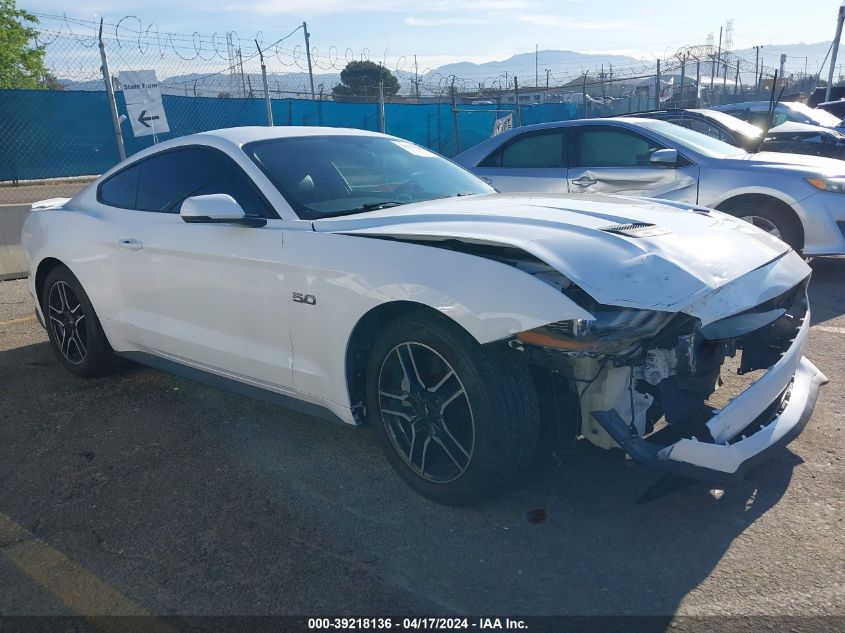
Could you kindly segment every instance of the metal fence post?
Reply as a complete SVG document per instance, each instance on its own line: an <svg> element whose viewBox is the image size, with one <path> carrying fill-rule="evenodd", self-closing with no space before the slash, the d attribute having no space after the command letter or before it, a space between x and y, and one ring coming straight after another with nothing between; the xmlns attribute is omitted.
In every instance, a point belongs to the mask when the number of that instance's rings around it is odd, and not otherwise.
<svg viewBox="0 0 845 633"><path fill-rule="evenodd" d="M660 78L661 74L660 69L660 60L658 59L656 63L656 86L655 105L655 109L658 110L660 109L660 91L661 93Z"/></svg>
<svg viewBox="0 0 845 633"><path fill-rule="evenodd" d="M451 85L451 94L452 104L453 122L457 153L460 153L462 150L461 146L460 131L458 123L458 116L455 86L455 78L453 75Z"/></svg>
<svg viewBox="0 0 845 633"><path fill-rule="evenodd" d="M310 45L310 35L307 29L307 24L304 20L302 24L304 35L309 76L311 97L313 101L316 98L315 93L313 73L311 56Z"/></svg>
<svg viewBox="0 0 845 633"><path fill-rule="evenodd" d="M517 76L514 76L514 86L515 100L517 119L517 127L521 127L522 123L521 114L521 107L519 99L519 93L518 80Z"/></svg>
<svg viewBox="0 0 845 633"><path fill-rule="evenodd" d="M583 77L582 86L582 92L583 118L588 118L587 101L586 83L587 77L588 72L585 72Z"/></svg>
<svg viewBox="0 0 845 633"><path fill-rule="evenodd" d="M268 126L272 127L274 126L272 110L266 70L266 66L264 62L263 54L256 38L255 42L259 53L262 76L266 111L267 112Z"/></svg>
<svg viewBox="0 0 845 633"><path fill-rule="evenodd" d="M686 59L686 55L684 55L681 65L680 91L680 107L683 108L685 104L685 96L684 92L685 84L685 75Z"/></svg>
<svg viewBox="0 0 845 633"><path fill-rule="evenodd" d="M380 77L379 82L379 129L381 133L385 133L385 113L384 90L383 79L384 78Z"/></svg>
<svg viewBox="0 0 845 633"><path fill-rule="evenodd" d="M114 91L104 44L102 37L103 20L101 17L99 29L99 47L102 65L101 68L111 112L115 137L120 161L125 160L126 155L119 116L118 115Z"/></svg>

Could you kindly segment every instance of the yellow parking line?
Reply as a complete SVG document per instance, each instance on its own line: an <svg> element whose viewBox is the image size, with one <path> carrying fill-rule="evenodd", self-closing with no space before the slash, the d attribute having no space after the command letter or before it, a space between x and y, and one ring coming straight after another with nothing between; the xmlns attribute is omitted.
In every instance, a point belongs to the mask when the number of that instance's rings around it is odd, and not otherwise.
<svg viewBox="0 0 845 633"><path fill-rule="evenodd" d="M0 322L0 327L22 323L31 321L36 319L35 315L30 315L30 316L14 319L7 321Z"/></svg>
<svg viewBox="0 0 845 633"><path fill-rule="evenodd" d="M175 629L155 618L148 612L76 562L38 538L4 514L0 513L0 553L17 566L20 570L62 601L70 609L89 620L97 628L107 632L176 633ZM116 618L112 616L135 616Z"/></svg>

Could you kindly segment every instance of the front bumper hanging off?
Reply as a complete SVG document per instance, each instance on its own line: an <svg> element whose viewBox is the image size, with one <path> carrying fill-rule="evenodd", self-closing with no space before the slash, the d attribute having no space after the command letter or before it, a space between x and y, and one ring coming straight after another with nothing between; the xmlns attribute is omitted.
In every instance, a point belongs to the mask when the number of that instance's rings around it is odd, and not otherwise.
<svg viewBox="0 0 845 633"><path fill-rule="evenodd" d="M816 402L819 388L828 381L827 377L804 356L810 325L810 315L808 311L798 334L789 349L764 375L706 422L714 442L685 438L667 446L657 444L641 437L627 425L616 410L596 411L591 414L619 445L634 459L645 465L681 476L724 484L740 482L746 471L754 465L768 458L775 449L786 445L802 431L809 420ZM773 417L760 420L760 429L737 440L734 439L774 405L782 397L781 407Z"/></svg>

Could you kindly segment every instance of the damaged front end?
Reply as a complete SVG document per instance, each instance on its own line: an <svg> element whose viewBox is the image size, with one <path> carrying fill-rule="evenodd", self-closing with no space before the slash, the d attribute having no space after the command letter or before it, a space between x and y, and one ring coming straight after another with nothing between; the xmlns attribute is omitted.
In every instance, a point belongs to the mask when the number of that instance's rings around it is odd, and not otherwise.
<svg viewBox="0 0 845 633"><path fill-rule="evenodd" d="M723 483L737 482L749 467L799 434L811 415L820 385L828 380L803 354L810 325L806 278L781 294L749 309L703 324L701 319L687 314L623 308L598 304L574 284L562 290L597 318L589 321L562 321L517 334L509 343L531 365L564 378L577 401L576 434L603 448L621 447L632 458L648 466L685 477ZM746 380L742 391L720 407L715 396L729 365Z"/></svg>

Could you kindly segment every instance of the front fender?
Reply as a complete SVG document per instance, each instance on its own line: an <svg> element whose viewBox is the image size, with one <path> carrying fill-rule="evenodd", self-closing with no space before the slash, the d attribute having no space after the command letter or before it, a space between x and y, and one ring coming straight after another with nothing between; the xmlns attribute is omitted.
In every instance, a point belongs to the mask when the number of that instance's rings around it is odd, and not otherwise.
<svg viewBox="0 0 845 633"><path fill-rule="evenodd" d="M552 286L512 266L478 256L406 242L340 234L292 231L285 238L285 258L292 266L290 285L294 292L311 295L314 303L290 302L290 329L294 353L294 384L297 389L348 407L350 402L346 381L346 351L350 336L360 319L375 307L397 301L418 303L437 310L457 323L480 343L487 343L555 321L567 319L593 319L592 315Z"/></svg>

